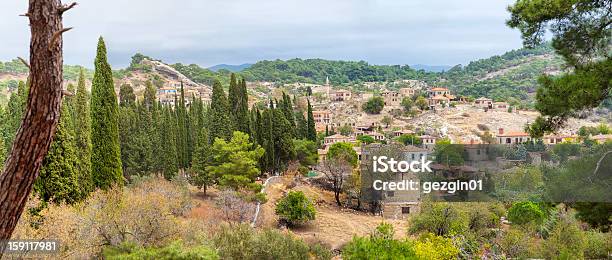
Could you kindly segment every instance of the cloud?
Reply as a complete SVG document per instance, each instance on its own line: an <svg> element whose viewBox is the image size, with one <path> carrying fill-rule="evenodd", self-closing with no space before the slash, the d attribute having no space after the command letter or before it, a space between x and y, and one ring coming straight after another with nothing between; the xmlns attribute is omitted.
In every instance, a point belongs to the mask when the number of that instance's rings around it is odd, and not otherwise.
<svg viewBox="0 0 612 260"><path fill-rule="evenodd" d="M363 60L377 64L458 64L500 53L520 46L519 33L506 27L504 23L508 16L505 7L513 1L467 0L413 0L409 1L381 0L192 0L161 1L157 0L80 0L79 6L65 15L64 24L76 28L65 36L65 63L91 65L98 35L104 36L109 50L109 59L114 66L126 66L132 53L139 52L171 62L194 63L206 66L222 63L238 64L266 59L317 58L352 60ZM0 1L0 16L4 17L0 29L3 38L0 59L5 60L20 56L27 56L29 33L26 19L17 15L26 11L26 1Z"/></svg>

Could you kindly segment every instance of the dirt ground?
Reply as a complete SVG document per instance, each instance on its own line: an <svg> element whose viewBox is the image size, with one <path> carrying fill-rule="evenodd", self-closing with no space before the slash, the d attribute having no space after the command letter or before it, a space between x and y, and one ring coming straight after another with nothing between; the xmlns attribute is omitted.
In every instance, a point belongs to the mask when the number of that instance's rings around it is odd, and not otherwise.
<svg viewBox="0 0 612 260"><path fill-rule="evenodd" d="M384 219L380 216L376 216L367 213L339 207L335 204L333 193L310 185L304 182L300 182L290 189L292 177L282 177L270 185L266 190L268 201L262 208L260 221L257 226L268 228L278 228L278 220L274 212L274 208L277 200L290 190L295 190L302 191L314 202L317 212L315 220L303 226L291 229L292 232L307 241L317 241L330 246L333 249L339 249L353 238L353 236L364 236L369 234L383 221L394 225L396 238L406 237L407 223L405 220L392 220Z"/></svg>

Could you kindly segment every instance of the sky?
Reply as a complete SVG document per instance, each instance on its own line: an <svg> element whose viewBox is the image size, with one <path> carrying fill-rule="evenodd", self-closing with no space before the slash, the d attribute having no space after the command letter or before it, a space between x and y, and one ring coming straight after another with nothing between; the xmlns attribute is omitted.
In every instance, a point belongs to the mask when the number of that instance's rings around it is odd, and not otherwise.
<svg viewBox="0 0 612 260"><path fill-rule="evenodd" d="M403 64L451 65L462 64L522 47L519 31L506 27L505 22L509 17L506 7L514 0L162 0L77 0L79 5L64 15L64 27L75 27L64 35L64 60L66 64L77 64L92 68L98 36L103 36L106 42L110 63L114 68L127 66L132 55L137 52L171 63L197 64L206 67L218 64L233 64L254 63L263 59L319 58L337 60L363 60L373 64ZM0 0L0 60L6 61L19 56L28 58L29 34L28 19L17 15L27 12L27 0Z"/></svg>

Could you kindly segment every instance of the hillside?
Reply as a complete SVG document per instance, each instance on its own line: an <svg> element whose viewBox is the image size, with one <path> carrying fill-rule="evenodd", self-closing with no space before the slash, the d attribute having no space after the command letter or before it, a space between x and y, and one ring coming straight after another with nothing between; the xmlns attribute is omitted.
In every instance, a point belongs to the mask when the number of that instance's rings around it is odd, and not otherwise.
<svg viewBox="0 0 612 260"><path fill-rule="evenodd" d="M248 68L254 64L245 63L245 64L236 65L222 64L215 65L208 68L208 69L212 71L217 72L220 70L227 70L233 72L239 72L243 70Z"/></svg>
<svg viewBox="0 0 612 260"><path fill-rule="evenodd" d="M428 72L422 69L418 70L407 65L373 65L363 61L336 61L319 59L263 60L252 65L246 64L236 66L220 65L208 70L195 64L186 65L179 63L169 65L141 54L134 54L129 68L113 71L117 83L131 83L137 88L147 80L153 81L156 86L160 87L168 83L174 83L180 78L184 80L188 79L199 85L211 85L217 79L227 85L230 71L246 67L238 73L250 82L259 81L285 83L301 82L306 83L323 84L328 77L333 86L341 85L345 86L363 82L387 82L406 79L414 79L424 81L430 85L445 86L460 95L475 97L487 96L497 100L508 99L528 105L534 101L532 97L537 87L537 78L543 74L556 74L561 72L563 62L548 43L533 49L517 49L485 59L473 61L466 65L457 65L443 72ZM0 103L6 100L8 90L20 80L26 80L27 68L16 59L8 62L0 63ZM67 81L75 81L81 66L65 65L64 76ZM85 69L88 79L93 76L91 70Z"/></svg>

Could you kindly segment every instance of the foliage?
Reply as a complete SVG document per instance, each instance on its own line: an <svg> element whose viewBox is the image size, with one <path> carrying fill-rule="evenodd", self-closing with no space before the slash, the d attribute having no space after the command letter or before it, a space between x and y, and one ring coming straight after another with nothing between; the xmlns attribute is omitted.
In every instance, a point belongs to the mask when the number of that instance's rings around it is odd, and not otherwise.
<svg viewBox="0 0 612 260"><path fill-rule="evenodd" d="M540 137L546 132L555 131L564 124L566 120L577 112L586 109L596 107L609 97L612 66L612 59L610 55L610 41L612 33L612 19L609 14L610 0L597 1L579 0L574 1L552 0L519 0L508 8L512 16L507 23L510 27L517 28L521 31L525 46L531 47L541 43L547 30L552 32L552 45L574 71L558 77L550 76L542 76L539 81L541 86L538 90L536 108L543 115L527 128L533 137Z"/></svg>
<svg viewBox="0 0 612 260"><path fill-rule="evenodd" d="M366 135L365 134L357 137L357 140L363 143L367 144L371 144L376 142L376 141L372 136Z"/></svg>
<svg viewBox="0 0 612 260"><path fill-rule="evenodd" d="M310 246L300 239L290 234L285 234L275 230L267 230L259 231L245 224L230 226L222 226L212 239L214 245L217 249L220 257L224 259L244 259L248 260L265 259L304 259L302 260L311 259L311 255L314 259L331 259L331 254L328 250L316 245Z"/></svg>
<svg viewBox="0 0 612 260"><path fill-rule="evenodd" d="M435 159L437 163L440 163L451 166L462 165L464 162L463 153L463 149L462 145L456 144L451 144L449 139L440 139L436 141L434 149L434 153Z"/></svg>
<svg viewBox="0 0 612 260"><path fill-rule="evenodd" d="M327 156L328 160L344 160L351 164L354 167L356 167L358 163L358 156L353 147L350 143L340 142L331 145L328 152Z"/></svg>
<svg viewBox="0 0 612 260"><path fill-rule="evenodd" d="M405 113L407 113L411 112L413 106L415 102L409 97L404 97L401 102L401 105Z"/></svg>
<svg viewBox="0 0 612 260"><path fill-rule="evenodd" d="M310 103L310 100L308 100L307 115L307 139L312 141L316 141L317 140L316 133L314 118L312 111L312 107Z"/></svg>
<svg viewBox="0 0 612 260"><path fill-rule="evenodd" d="M258 191L259 187L253 186L255 179L260 173L258 166L258 160L264 155L264 149L249 142L249 136L241 132L235 131L230 141L228 142L220 138L216 139L210 149L211 158L210 159L210 165L206 167L206 171L217 177L219 185L223 187L228 187L237 190L243 188L249 188Z"/></svg>
<svg viewBox="0 0 612 260"><path fill-rule="evenodd" d="M186 184L176 181L171 182L157 178L143 178L127 186L121 187L116 186L106 191L98 190L94 192L79 206L71 206L50 204L37 214L24 214L20 219L15 232L13 238L44 239L51 237L59 239L63 242L59 254L55 257L87 259L93 258L101 253L104 247L111 246L118 246L125 243L135 244L139 247L162 247L178 239L186 238L195 234L202 235L190 222L184 222L182 217L191 209L191 200ZM25 212L31 212L40 202L34 199L29 202Z"/></svg>
<svg viewBox="0 0 612 260"><path fill-rule="evenodd" d="M429 106L427 101L424 97L420 96L416 99L415 104L420 110L426 110Z"/></svg>
<svg viewBox="0 0 612 260"><path fill-rule="evenodd" d="M508 212L508 219L513 223L519 225L523 225L531 223L541 224L545 217L544 213L539 206L534 203L529 201L521 202L514 203Z"/></svg>
<svg viewBox="0 0 612 260"><path fill-rule="evenodd" d="M409 232L413 234L421 232L428 232L440 236L446 236L461 233L467 229L467 220L462 215L459 209L448 203L424 203L421 207L421 212L410 220L410 225Z"/></svg>
<svg viewBox="0 0 612 260"><path fill-rule="evenodd" d="M430 233L421 236L414 244L414 248L416 255L419 259L455 259L459 256L460 249L455 246L450 238L445 238L441 236L437 236Z"/></svg>
<svg viewBox="0 0 612 260"><path fill-rule="evenodd" d="M92 86L91 112L92 124L92 169L94 184L96 187L107 189L116 183L123 184L123 177L119 139L117 98L115 93L111 68L107 61L106 52L106 48L102 37L99 37L97 55L95 61L95 71Z"/></svg>
<svg viewBox="0 0 612 260"><path fill-rule="evenodd" d="M604 259L608 257L608 253L612 251L612 233L604 233L592 230L585 232L585 237L586 243L584 251L585 258L590 259Z"/></svg>
<svg viewBox="0 0 612 260"><path fill-rule="evenodd" d="M279 216L280 220L292 226L296 225L300 225L315 219L316 212L314 206L310 200L306 197L302 191L291 191L277 203L275 210L276 214Z"/></svg>
<svg viewBox="0 0 612 260"><path fill-rule="evenodd" d="M381 97L372 97L366 102L362 105L362 109L367 113L372 114L380 114L380 113L383 109L385 104L383 98Z"/></svg>
<svg viewBox="0 0 612 260"><path fill-rule="evenodd" d="M78 176L78 181L81 191L83 197L85 197L94 190L94 186L92 174L91 161L92 152L91 129L90 102L90 95L86 89L85 76L84 70L80 70L74 103L73 107L74 111L74 132L75 152L78 157L76 168Z"/></svg>
<svg viewBox="0 0 612 260"><path fill-rule="evenodd" d="M548 239L544 241L543 246L544 256L549 259L553 258L570 259L579 259L584 258L584 250L586 246L585 234L580 229L575 219L569 214L563 214L554 228L549 235Z"/></svg>
<svg viewBox="0 0 612 260"><path fill-rule="evenodd" d="M231 138L233 126L230 117L229 106L227 98L219 81L215 81L213 85L213 90L210 109L209 136L211 144L218 138L228 140Z"/></svg>
<svg viewBox="0 0 612 260"><path fill-rule="evenodd" d="M294 139L293 144L295 151L296 155L296 159L300 162L301 165L305 166L309 166L316 165L319 159L318 154L317 147L316 143L308 140L298 139Z"/></svg>
<svg viewBox="0 0 612 260"><path fill-rule="evenodd" d="M130 259L149 259L172 260L189 260L193 259L200 260L210 260L219 259L219 258L215 250L204 245L194 246L186 246L180 241L175 241L166 246L158 248L150 248L138 247L133 244L123 244L119 246L105 249L103 253L105 259L127 260Z"/></svg>
<svg viewBox="0 0 612 260"><path fill-rule="evenodd" d="M411 145L420 146L422 143L422 139L421 139L417 136L414 134L404 134L396 138L396 142L397 141L404 144L405 145Z"/></svg>
<svg viewBox="0 0 612 260"><path fill-rule="evenodd" d="M34 190L40 197L43 202L66 203L72 204L80 200L81 194L79 187L79 182L78 173L76 167L78 161L74 141L74 133L72 127L72 117L67 107L66 102L62 106L60 121L55 135L49 151L43 160L43 165L41 168L39 176L35 181Z"/></svg>
<svg viewBox="0 0 612 260"><path fill-rule="evenodd" d="M418 259L412 241L407 239L401 240L397 240L393 239L393 227L389 224L382 223L377 227L376 231L368 237L360 237L356 236L342 249L342 258L347 259Z"/></svg>

